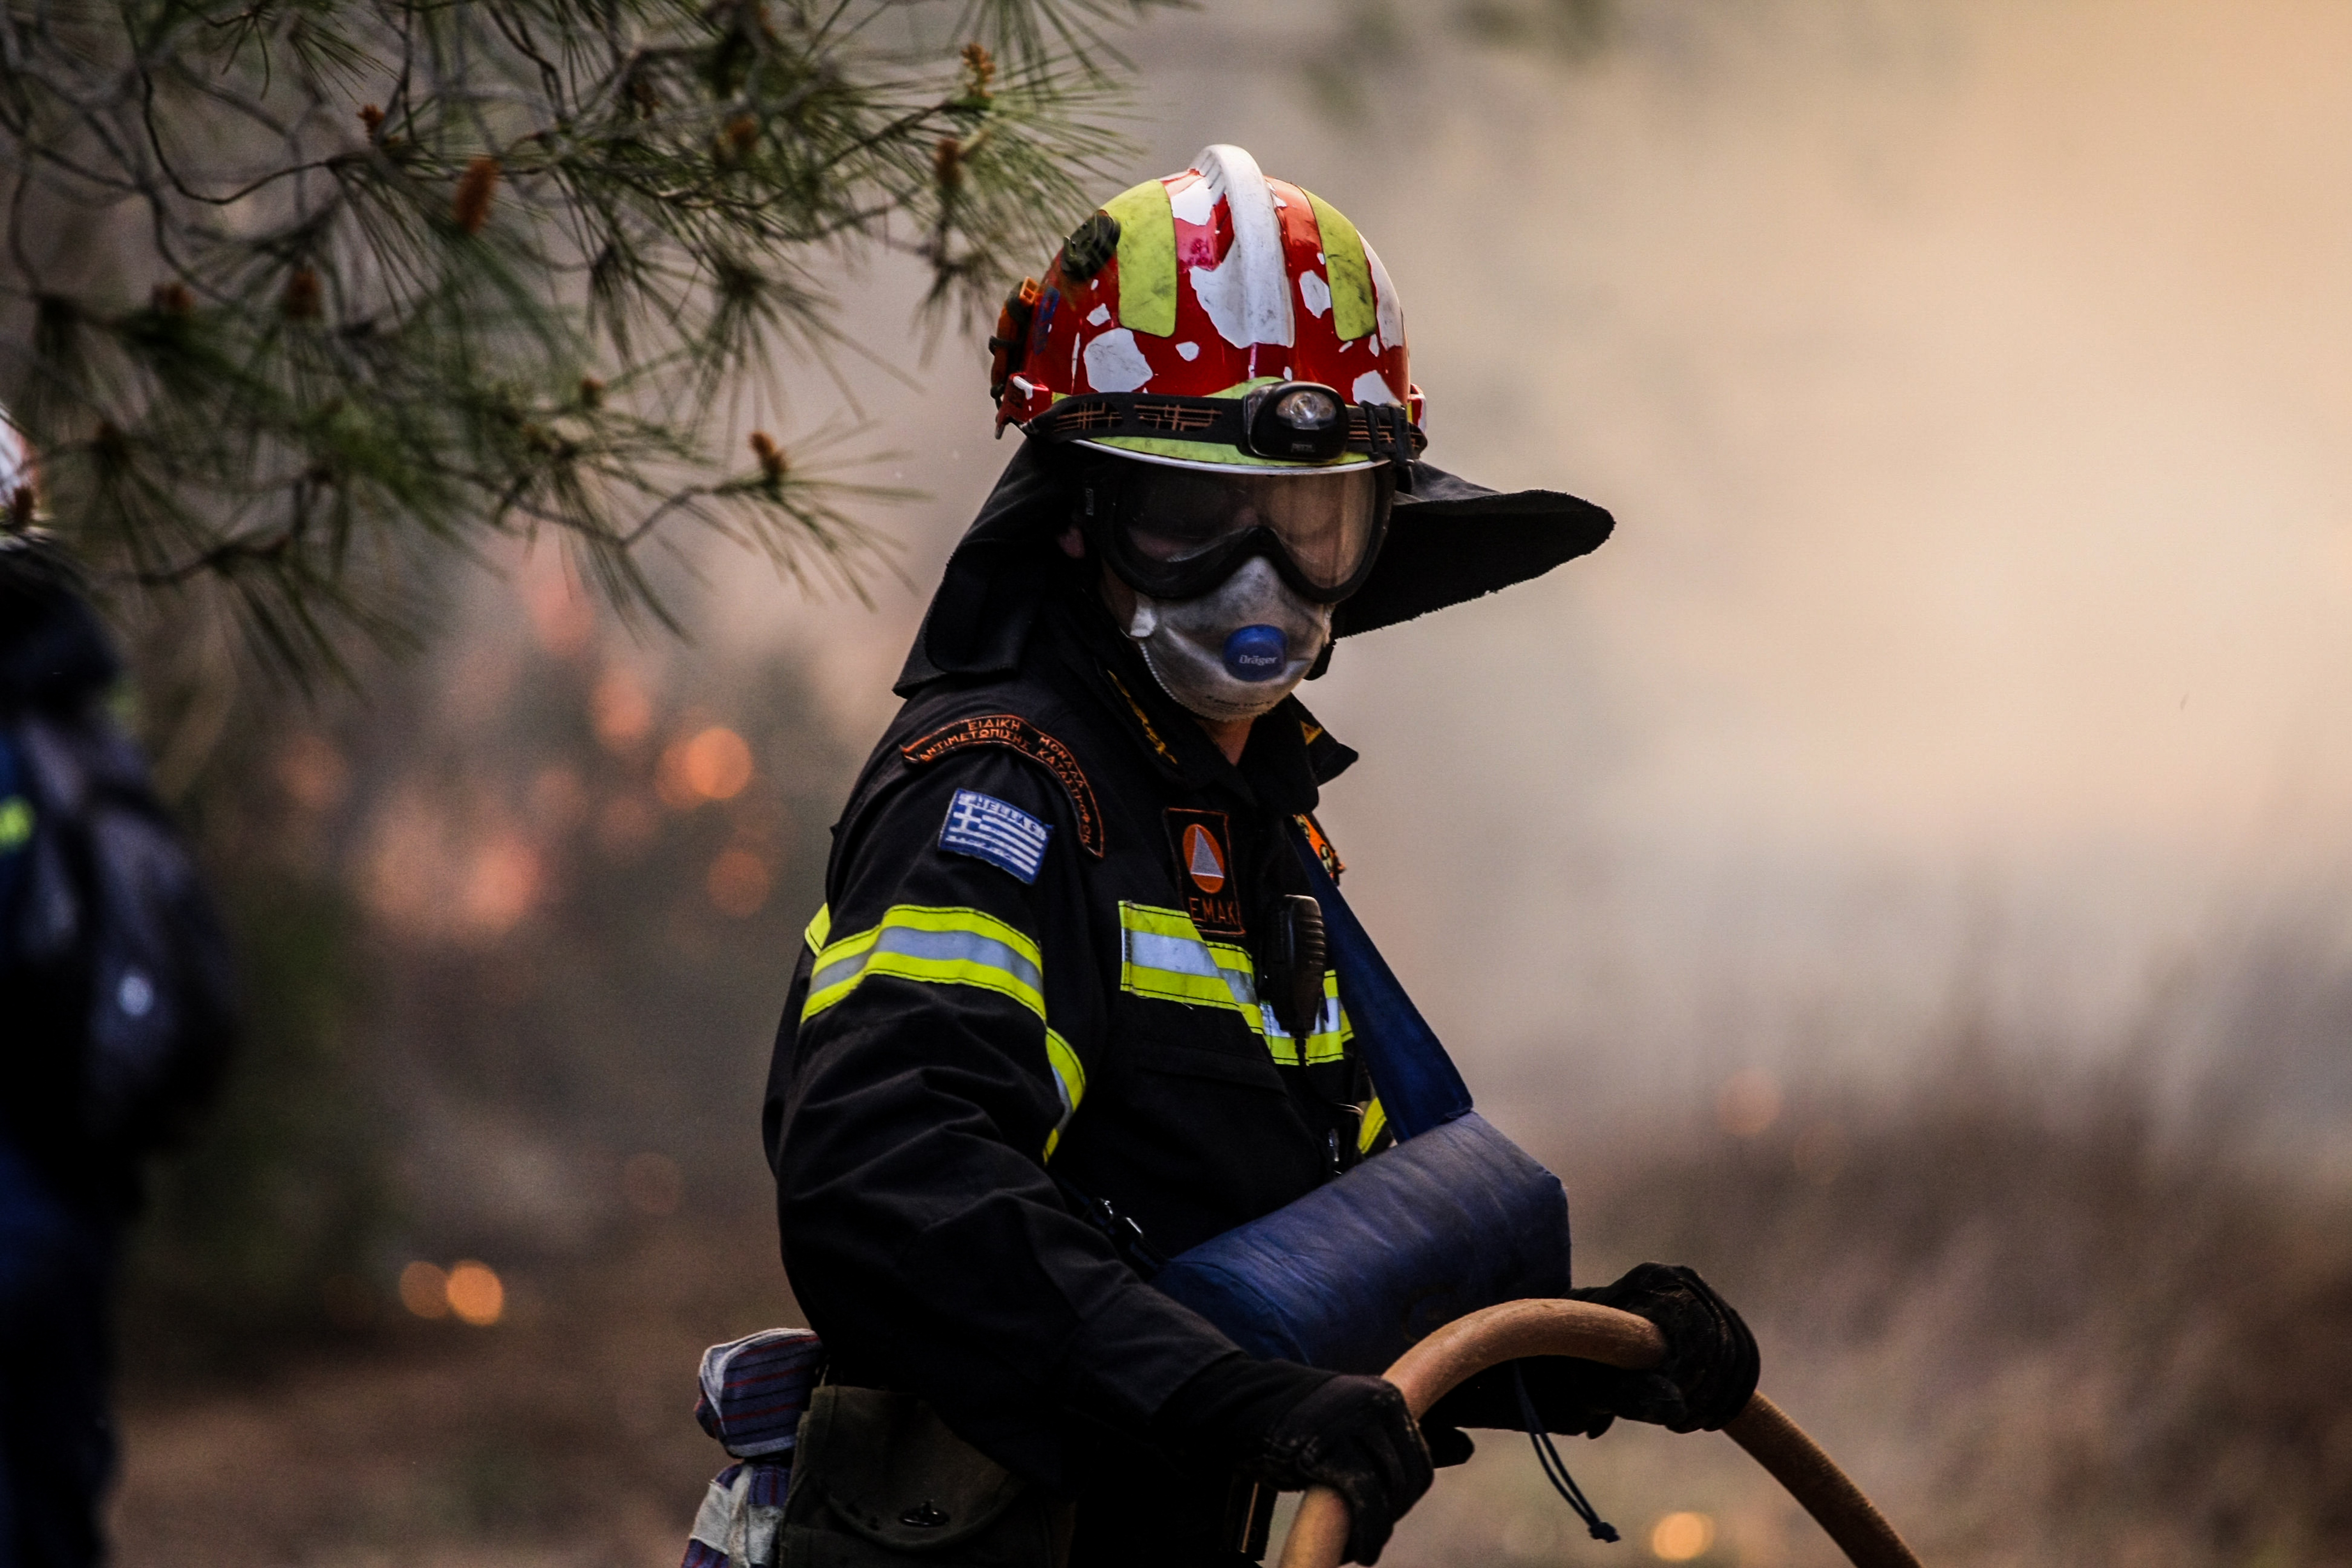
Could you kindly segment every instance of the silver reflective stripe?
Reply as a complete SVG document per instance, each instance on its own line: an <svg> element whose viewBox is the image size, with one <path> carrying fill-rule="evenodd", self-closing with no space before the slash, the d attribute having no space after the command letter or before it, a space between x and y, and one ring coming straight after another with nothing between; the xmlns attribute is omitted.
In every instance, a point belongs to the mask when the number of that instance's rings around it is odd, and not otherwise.
<svg viewBox="0 0 2352 1568"><path fill-rule="evenodd" d="M867 961L867 952L859 952L814 971L809 983L808 994L814 995L827 990L862 972Z"/></svg>
<svg viewBox="0 0 2352 1568"><path fill-rule="evenodd" d="M1197 940L1129 930L1124 932L1129 961L1137 967L1209 979L1222 979L1236 1002L1245 1009L1258 1006L1254 977L1246 972L1221 967L1208 944Z"/></svg>
<svg viewBox="0 0 2352 1568"><path fill-rule="evenodd" d="M1201 941L1129 930L1125 932L1129 959L1139 966L1211 978L1221 974L1208 946Z"/></svg>
<svg viewBox="0 0 2352 1568"><path fill-rule="evenodd" d="M1342 1028L1340 1007L1338 998L1327 996L1308 1029L1309 1037L1338 1034ZM1259 1005L1266 1031L1271 1035L1284 1038L1290 1038L1289 1031L1282 1026L1276 1015L1272 1002L1260 1000Z"/></svg>
<svg viewBox="0 0 2352 1568"><path fill-rule="evenodd" d="M890 953L939 962L967 962L1002 970L1031 990L1042 993L1042 975L1036 965L1010 945L975 933L964 931L931 931L897 924L886 925L871 946L818 969L812 974L808 990L813 996L859 975L877 953Z"/></svg>
<svg viewBox="0 0 2352 1568"><path fill-rule="evenodd" d="M939 962L966 962L1003 971L1032 991L1042 993L1042 973L1026 957L1006 943L972 932L958 931L926 931L908 926L887 924L873 947L855 960L862 967L874 954L885 952Z"/></svg>

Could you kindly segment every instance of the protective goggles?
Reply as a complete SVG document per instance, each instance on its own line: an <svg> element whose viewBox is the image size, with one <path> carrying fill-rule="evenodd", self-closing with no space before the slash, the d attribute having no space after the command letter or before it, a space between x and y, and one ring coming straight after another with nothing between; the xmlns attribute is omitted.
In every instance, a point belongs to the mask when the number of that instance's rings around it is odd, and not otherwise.
<svg viewBox="0 0 2352 1568"><path fill-rule="evenodd" d="M1161 599L1184 599L1212 591L1253 555L1264 555L1295 591L1315 603L1337 603L1359 589L1377 559L1394 493L1393 471L1387 462L1333 469L1209 468L1114 458L1101 464L1082 482L1081 521L1120 578L1141 593Z"/></svg>

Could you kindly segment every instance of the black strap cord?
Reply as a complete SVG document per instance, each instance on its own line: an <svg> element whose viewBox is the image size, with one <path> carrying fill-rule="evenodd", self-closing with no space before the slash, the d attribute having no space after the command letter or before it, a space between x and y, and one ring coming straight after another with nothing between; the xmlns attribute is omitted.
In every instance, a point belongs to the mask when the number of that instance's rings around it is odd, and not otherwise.
<svg viewBox="0 0 2352 1568"><path fill-rule="evenodd" d="M1622 1539L1615 1528L1601 1520L1568 1471L1538 1415L1526 1384L1521 1364L1515 1361L1511 1367L1513 1384L1522 1417L1539 1463L1549 1482L1586 1525L1591 1539L1606 1543L1615 1543Z"/></svg>
<svg viewBox="0 0 2352 1568"><path fill-rule="evenodd" d="M1402 405L1361 405L1350 408L1351 419L1360 416L1363 428L1363 445L1375 457L1390 459L1399 489L1409 494L1412 489L1412 463L1426 444L1426 438L1412 420L1409 409Z"/></svg>

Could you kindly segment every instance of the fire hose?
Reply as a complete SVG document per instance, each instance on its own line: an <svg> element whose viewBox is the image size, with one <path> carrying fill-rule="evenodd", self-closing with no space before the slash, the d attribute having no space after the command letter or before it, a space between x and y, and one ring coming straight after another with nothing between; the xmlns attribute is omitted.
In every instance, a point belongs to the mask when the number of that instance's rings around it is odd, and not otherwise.
<svg viewBox="0 0 2352 1568"><path fill-rule="evenodd" d="M1399 1388L1417 1418L1442 1395L1479 1371L1526 1356L1571 1356L1634 1371L1655 1364L1664 1354L1664 1338L1646 1319L1598 1305L1569 1300L1520 1300L1474 1312L1425 1337L1384 1373ZM1920 1562L1877 1509L1815 1442L1760 1392L1723 1429L1805 1508L1856 1568L1921 1568ZM1285 1543L1279 1568L1339 1568L1349 1533L1348 1504L1336 1490L1318 1487L1307 1491Z"/></svg>

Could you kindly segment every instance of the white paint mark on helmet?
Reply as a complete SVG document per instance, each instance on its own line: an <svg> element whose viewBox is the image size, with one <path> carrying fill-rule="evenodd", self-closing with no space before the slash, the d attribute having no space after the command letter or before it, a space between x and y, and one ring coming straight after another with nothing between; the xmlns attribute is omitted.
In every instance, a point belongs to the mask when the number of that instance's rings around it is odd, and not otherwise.
<svg viewBox="0 0 2352 1568"><path fill-rule="evenodd" d="M1176 343L1175 348L1180 357L1187 362L1195 360L1201 352L1198 343L1188 341Z"/></svg>
<svg viewBox="0 0 2352 1568"><path fill-rule="evenodd" d="M1237 347L1268 344L1287 346L1293 342L1293 321L1280 228L1271 191L1255 160L1242 148L1218 143L1203 150L1195 162L1206 184L1226 203L1234 231L1234 243L1218 267L1190 269L1195 293L1223 337Z"/></svg>
<svg viewBox="0 0 2352 1568"><path fill-rule="evenodd" d="M1171 189L1171 204L1173 216L1177 220L1198 226L1206 226L1213 222L1216 194L1208 179L1195 176L1181 189Z"/></svg>
<svg viewBox="0 0 2352 1568"><path fill-rule="evenodd" d="M1312 272L1301 273L1298 285L1302 300L1310 315L1319 320L1330 307L1332 296L1328 284L1322 275Z"/></svg>
<svg viewBox="0 0 2352 1568"><path fill-rule="evenodd" d="M1367 239L1363 246L1374 288L1377 327L1381 347L1391 347L1402 343L1403 338L1401 301L1381 259Z"/></svg>
<svg viewBox="0 0 2352 1568"><path fill-rule="evenodd" d="M1086 318L1087 322L1091 325L1100 326L1105 324L1110 320L1110 313L1107 306L1098 304Z"/></svg>
<svg viewBox="0 0 2352 1568"><path fill-rule="evenodd" d="M1086 344L1083 353L1089 384L1094 391L1118 393L1135 391L1149 382L1153 371L1137 343L1132 331L1123 327L1099 334Z"/></svg>
<svg viewBox="0 0 2352 1568"><path fill-rule="evenodd" d="M1379 371L1373 370L1360 374L1354 383L1352 388L1352 400L1360 405L1396 405L1400 401Z"/></svg>

